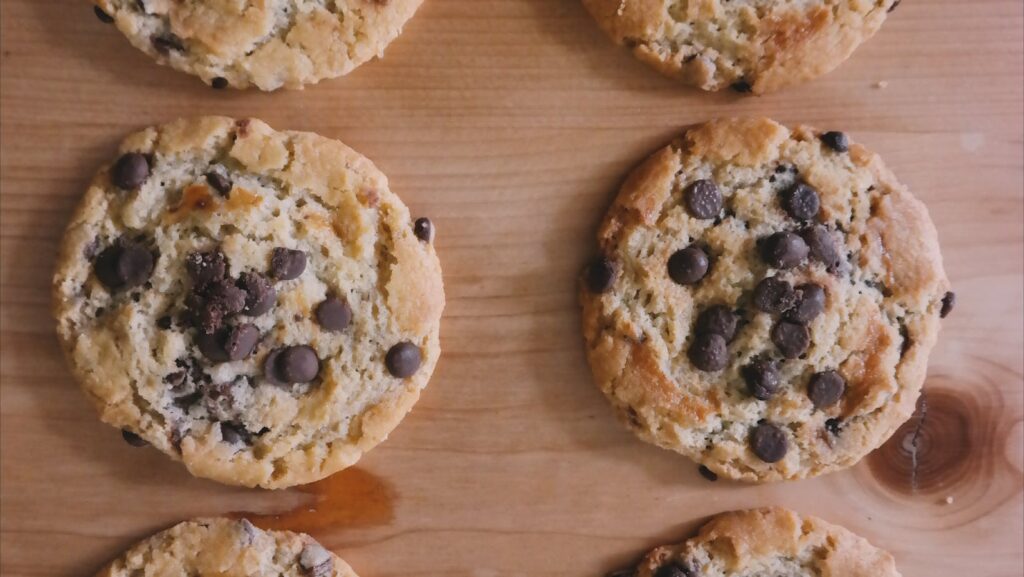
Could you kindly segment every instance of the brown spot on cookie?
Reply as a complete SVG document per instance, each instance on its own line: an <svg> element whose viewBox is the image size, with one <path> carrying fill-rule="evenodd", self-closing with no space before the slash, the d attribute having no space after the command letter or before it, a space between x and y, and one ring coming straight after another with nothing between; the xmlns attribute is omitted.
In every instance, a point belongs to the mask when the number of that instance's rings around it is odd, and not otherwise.
<svg viewBox="0 0 1024 577"><path fill-rule="evenodd" d="M212 212L217 207L217 202L210 193L209 187L204 184L197 183L190 185L184 189L181 200L174 206L169 208L167 215L165 220L170 223L175 223L187 217L193 212L206 213Z"/></svg>

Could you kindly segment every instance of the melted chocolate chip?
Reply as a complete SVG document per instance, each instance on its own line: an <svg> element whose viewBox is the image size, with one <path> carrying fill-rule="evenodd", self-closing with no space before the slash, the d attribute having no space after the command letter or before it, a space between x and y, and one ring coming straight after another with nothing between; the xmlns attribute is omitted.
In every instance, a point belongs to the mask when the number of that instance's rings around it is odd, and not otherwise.
<svg viewBox="0 0 1024 577"><path fill-rule="evenodd" d="M105 24L109 24L114 22L114 18L105 12L98 6L94 6L94 13L99 20Z"/></svg>
<svg viewBox="0 0 1024 577"><path fill-rule="evenodd" d="M239 275L238 287L245 293L244 306L241 312L246 315L256 317L263 315L270 310L276 302L277 294L269 279L259 273L251 272L246 272Z"/></svg>
<svg viewBox="0 0 1024 577"><path fill-rule="evenodd" d="M722 211L723 201L722 196L714 181L703 179L694 182L687 187L684 193L684 197L687 210L694 217L700 219L713 219Z"/></svg>
<svg viewBox="0 0 1024 577"><path fill-rule="evenodd" d="M390 374L397 378L407 378L416 373L419 368L422 361L422 354L420 349L414 344L410 342L402 342L395 345L386 353L385 364Z"/></svg>
<svg viewBox="0 0 1024 577"><path fill-rule="evenodd" d="M793 307L798 301L799 296L790 283L775 277L767 277L758 283L754 290L753 303L759 310L771 314L781 314Z"/></svg>
<svg viewBox="0 0 1024 577"><path fill-rule="evenodd" d="M728 307L723 305L715 305L706 309L698 316L695 329L698 334L717 334L722 336L727 342L731 342L735 336L740 318Z"/></svg>
<svg viewBox="0 0 1024 577"><path fill-rule="evenodd" d="M234 422L222 421L220 424L221 436L223 441L228 444L234 445L242 443L247 444L251 444L251 433L240 423Z"/></svg>
<svg viewBox="0 0 1024 577"><path fill-rule="evenodd" d="M810 342L810 333L806 326L788 321L781 321L776 323L771 332L771 340L786 358L793 359L800 357L808 349Z"/></svg>
<svg viewBox="0 0 1024 577"><path fill-rule="evenodd" d="M111 170L111 179L114 185L124 190L134 190L140 187L149 178L151 170L148 159L145 155L135 152L123 154L116 162Z"/></svg>
<svg viewBox="0 0 1024 577"><path fill-rule="evenodd" d="M842 258L828 229L820 224L807 229L802 232L802 237L808 246L810 257L824 264L827 270L831 273L837 272L840 268L842 264Z"/></svg>
<svg viewBox="0 0 1024 577"><path fill-rule="evenodd" d="M153 36L151 40L153 48L159 53L166 56L172 52L183 52L185 49L184 44L181 38L171 33L158 36Z"/></svg>
<svg viewBox="0 0 1024 577"><path fill-rule="evenodd" d="M769 400L778 390L781 383L781 377L776 363L768 359L757 359L743 368L742 373L750 394L760 400Z"/></svg>
<svg viewBox="0 0 1024 577"><path fill-rule="evenodd" d="M791 217L797 220L806 221L814 219L818 214L820 210L820 201L818 192L813 188L803 183L797 183L782 194L782 207Z"/></svg>
<svg viewBox="0 0 1024 577"><path fill-rule="evenodd" d="M760 423L752 430L749 441L751 449L758 458L767 463L775 463L784 458L788 450L788 440L785 432L777 426L769 423Z"/></svg>
<svg viewBox="0 0 1024 577"><path fill-rule="evenodd" d="M786 312L786 319L790 321L802 324L808 324L824 312L826 297L824 289L820 286L812 283L808 283L797 287L796 293L800 296L794 306Z"/></svg>
<svg viewBox="0 0 1024 577"><path fill-rule="evenodd" d="M748 81L744 80L740 80L733 83L730 87L734 92L741 93L750 93L752 90L752 86Z"/></svg>
<svg viewBox="0 0 1024 577"><path fill-rule="evenodd" d="M294 250L281 247L273 248L270 267L270 273L273 278L279 281L286 281L298 278L304 271L306 267L307 257L306 253L300 250Z"/></svg>
<svg viewBox="0 0 1024 577"><path fill-rule="evenodd" d="M778 232L765 239L762 245L762 258L771 266L778 269L788 269L800 265L808 256L809 248L805 241L799 236L791 232Z"/></svg>
<svg viewBox="0 0 1024 577"><path fill-rule="evenodd" d="M225 89L229 86L229 82L226 78L222 77L214 77L211 82L211 87L217 90L221 90Z"/></svg>
<svg viewBox="0 0 1024 577"><path fill-rule="evenodd" d="M614 282L616 270L614 264L608 259L603 257L596 260L589 265L585 272L585 280L588 290L593 293L598 294L606 292L611 288Z"/></svg>
<svg viewBox="0 0 1024 577"><path fill-rule="evenodd" d="M206 173L205 177L208 184L217 192L223 196L228 196L233 187L233 183L222 167L215 167Z"/></svg>
<svg viewBox="0 0 1024 577"><path fill-rule="evenodd" d="M820 137L821 141L828 147L834 151L842 153L848 152L849 148L849 141L848 137L845 133L836 131L824 132Z"/></svg>
<svg viewBox="0 0 1024 577"><path fill-rule="evenodd" d="M667 265L669 276L677 283L683 285L689 285L697 283L707 275L710 267L710 261L706 252L702 248L691 246L674 253L669 259Z"/></svg>
<svg viewBox="0 0 1024 577"><path fill-rule="evenodd" d="M717 474L712 471L704 465L700 465L698 469L699 474L707 480L712 482L716 482L719 478Z"/></svg>
<svg viewBox="0 0 1024 577"><path fill-rule="evenodd" d="M122 429L122 436L125 442L134 447L143 447L148 445L149 443L138 435L126 429Z"/></svg>
<svg viewBox="0 0 1024 577"><path fill-rule="evenodd" d="M956 302L956 294L951 291L945 294L941 301L940 318L946 318L954 309Z"/></svg>
<svg viewBox="0 0 1024 577"><path fill-rule="evenodd" d="M155 264L153 254L142 244L126 239L121 239L100 253L94 263L94 270L101 283L110 291L121 291L130 289L144 284L151 277Z"/></svg>
<svg viewBox="0 0 1024 577"><path fill-rule="evenodd" d="M702 371L709 372L720 371L726 367L729 359L726 340L720 334L699 334L694 339L688 351L688 356L695 367Z"/></svg>
<svg viewBox="0 0 1024 577"><path fill-rule="evenodd" d="M427 218L421 217L414 222L413 229L414 235L421 241L427 243L432 242L434 234L434 228L431 221Z"/></svg>
<svg viewBox="0 0 1024 577"><path fill-rule="evenodd" d="M835 371L825 371L816 374L812 377L808 385L807 393L813 405L817 409L824 409L834 405L840 401L846 389L846 383L844 378Z"/></svg>
<svg viewBox="0 0 1024 577"><path fill-rule="evenodd" d="M352 317L352 311L346 300L330 296L320 303L315 310L315 316L319 325L326 330L334 332L339 332L345 330L350 324Z"/></svg>

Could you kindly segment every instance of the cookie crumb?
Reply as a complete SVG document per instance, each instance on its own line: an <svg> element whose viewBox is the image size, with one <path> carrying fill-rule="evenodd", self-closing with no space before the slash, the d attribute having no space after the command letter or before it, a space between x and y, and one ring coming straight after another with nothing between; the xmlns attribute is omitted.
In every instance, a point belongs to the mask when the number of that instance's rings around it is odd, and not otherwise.
<svg viewBox="0 0 1024 577"><path fill-rule="evenodd" d="M954 497L952 496L946 496L942 501L943 504L948 505L952 505L954 502Z"/></svg>
<svg viewBox="0 0 1024 577"><path fill-rule="evenodd" d="M874 88L878 89L883 90L887 88L889 84L889 82L884 80L880 80L882 81L879 81L874 84Z"/></svg>

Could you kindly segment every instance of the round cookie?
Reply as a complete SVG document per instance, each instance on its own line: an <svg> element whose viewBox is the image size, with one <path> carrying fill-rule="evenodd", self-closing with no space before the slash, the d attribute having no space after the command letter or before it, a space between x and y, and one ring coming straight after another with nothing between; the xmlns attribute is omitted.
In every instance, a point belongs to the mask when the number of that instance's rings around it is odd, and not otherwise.
<svg viewBox="0 0 1024 577"><path fill-rule="evenodd" d="M790 130L768 119L718 120L693 128L646 161L627 180L598 232L601 256L585 270L580 292L588 357L597 383L639 437L690 457L721 476L749 481L797 479L848 467L884 442L912 413L925 377L928 356L952 300L938 247L937 234L924 206L900 184L877 156L837 132L821 133L805 126Z"/></svg>
<svg viewBox="0 0 1024 577"><path fill-rule="evenodd" d="M164 577L202 577L211 576L236 577L357 577L354 571L340 558L323 547L308 535L284 531L263 531L244 519L209 518L187 521L159 533L135 545L99 572L96 577L131 577L137 575L158 575Z"/></svg>
<svg viewBox="0 0 1024 577"><path fill-rule="evenodd" d="M633 577L760 577L770 575L774 577L817 577L823 575L849 577L900 577L892 556L842 527L830 524L813 517L801 517L791 511L779 507L724 513L716 516L704 525L697 536L680 545L660 547L650 552L629 575Z"/></svg>
<svg viewBox="0 0 1024 577"><path fill-rule="evenodd" d="M145 441L185 464L194 475L232 484L277 488L316 481L350 465L388 435L415 403L439 359L438 333L444 298L440 266L429 235L420 234L425 218L415 223L384 177L370 161L339 142L309 133L276 131L260 121L205 117L178 121L131 135L122 143L118 160L98 172L67 228L54 280L54 305L58 334L73 372L105 422L126 430L126 439L137 444Z"/></svg>
<svg viewBox="0 0 1024 577"><path fill-rule="evenodd" d="M347 74L360 65L382 55L388 44L396 38L422 2L418 0L268 0L257 2L240 2L228 0L95 0L97 14L103 22L114 23L134 46L163 64L197 76L215 88L245 88L252 86L268 91L283 87L294 88Z"/></svg>
<svg viewBox="0 0 1024 577"><path fill-rule="evenodd" d="M900 0L808 0L804 1L744 0L583 0L584 4L600 25L616 43L630 47L636 56L665 74L705 90L714 91L730 88L738 92L767 93L788 85L820 76L834 69L851 55L854 50L876 32Z"/></svg>

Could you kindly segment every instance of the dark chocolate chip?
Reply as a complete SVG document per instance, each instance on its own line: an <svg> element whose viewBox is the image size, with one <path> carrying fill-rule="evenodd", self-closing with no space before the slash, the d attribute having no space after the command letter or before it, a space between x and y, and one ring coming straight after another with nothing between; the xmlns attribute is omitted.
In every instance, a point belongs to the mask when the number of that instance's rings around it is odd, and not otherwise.
<svg viewBox="0 0 1024 577"><path fill-rule="evenodd" d="M171 33L159 36L152 36L152 47L159 53L163 55L167 55L171 52L183 52L185 49L183 42L179 37Z"/></svg>
<svg viewBox="0 0 1024 577"><path fill-rule="evenodd" d="M98 6L94 6L94 12L97 18L102 22L106 24L114 23L114 18L105 12Z"/></svg>
<svg viewBox="0 0 1024 577"><path fill-rule="evenodd" d="M225 353L230 361L236 361L244 359L251 355L255 348L259 340L260 336L259 330L252 324L242 324L229 329L224 337L223 346Z"/></svg>
<svg viewBox="0 0 1024 577"><path fill-rule="evenodd" d="M350 324L352 317L352 311L346 300L338 298L334 296L330 296L319 304L315 310L315 314L318 324L323 328L329 331L338 332L345 330Z"/></svg>
<svg viewBox="0 0 1024 577"><path fill-rule="evenodd" d="M248 295L244 290L232 284L225 282L215 282L209 285L205 299L205 303L207 307L215 307L221 311L226 316L237 314L243 311L245 307Z"/></svg>
<svg viewBox="0 0 1024 577"><path fill-rule="evenodd" d="M788 269L800 265L808 256L809 248L805 241L795 233L785 231L776 233L765 239L762 245L762 256L766 263L775 268L782 269Z"/></svg>
<svg viewBox="0 0 1024 577"><path fill-rule="evenodd" d="M837 152L844 153L849 151L849 141L848 137L845 133L836 131L824 132L820 137L821 141L829 148Z"/></svg>
<svg viewBox="0 0 1024 577"><path fill-rule="evenodd" d="M824 312L826 297L824 289L821 286L811 283L798 286L796 292L799 296L795 306L788 310L785 315L786 319L801 324L808 324Z"/></svg>
<svg viewBox="0 0 1024 577"><path fill-rule="evenodd" d="M585 279L588 290L593 293L598 294L608 291L612 286L614 282L616 270L614 264L608 259L603 257L596 260L589 265L585 273Z"/></svg>
<svg viewBox="0 0 1024 577"><path fill-rule="evenodd" d="M695 367L702 371L709 372L720 371L726 367L729 360L726 341L720 334L699 334L694 339L688 351L688 356Z"/></svg>
<svg viewBox="0 0 1024 577"><path fill-rule="evenodd" d="M333 572L333 558L329 552L318 544L312 543L305 546L299 556L299 564L307 577L329 577Z"/></svg>
<svg viewBox="0 0 1024 577"><path fill-rule="evenodd" d="M654 572L654 577L695 577L695 573L691 565L688 563L677 561L671 561L660 567Z"/></svg>
<svg viewBox="0 0 1024 577"><path fill-rule="evenodd" d="M956 294L951 291L945 294L941 301L940 318L946 318L954 309L956 302Z"/></svg>
<svg viewBox="0 0 1024 577"><path fill-rule="evenodd" d="M134 447L143 447L148 445L149 443L138 435L126 429L122 429L122 436L125 442Z"/></svg>
<svg viewBox="0 0 1024 577"><path fill-rule="evenodd" d="M173 320L171 316L166 315L157 319L156 323L158 328L162 330L168 330L172 328L173 324Z"/></svg>
<svg viewBox="0 0 1024 577"><path fill-rule="evenodd" d="M223 168L217 167L207 172L205 176L207 182L215 191L224 196L228 196L233 187L233 183Z"/></svg>
<svg viewBox="0 0 1024 577"><path fill-rule="evenodd" d="M788 440L785 432L777 426L769 423L760 423L752 430L749 441L752 450L757 457L766 463L775 463L784 458L788 450Z"/></svg>
<svg viewBox="0 0 1024 577"><path fill-rule="evenodd" d="M759 310L771 314L781 314L793 307L797 303L799 296L790 283L776 277L767 277L759 282L754 291L754 304Z"/></svg>
<svg viewBox="0 0 1024 577"><path fill-rule="evenodd" d="M713 219L718 216L722 209L723 203L722 195L714 182L703 178L694 182L687 187L684 193L685 203L689 213L694 217L700 219Z"/></svg>
<svg viewBox="0 0 1024 577"><path fill-rule="evenodd" d="M279 373L278 368L278 361L285 348L279 348L268 353L264 360L264 377L272 384L282 386L289 384L284 379Z"/></svg>
<svg viewBox="0 0 1024 577"><path fill-rule="evenodd" d="M239 275L238 286L245 294L245 303L241 313L249 316L258 317L269 311L276 304L277 293L270 281L264 275L253 272L246 272Z"/></svg>
<svg viewBox="0 0 1024 577"><path fill-rule="evenodd" d="M289 346L282 351L276 362L276 371L283 381L290 383L305 383L313 381L319 374L320 362L314 349L306 345Z"/></svg>
<svg viewBox="0 0 1024 577"><path fill-rule="evenodd" d="M307 256L306 252L279 247L273 249L270 267L270 273L273 278L280 281L292 280L298 278L304 271L306 267Z"/></svg>
<svg viewBox="0 0 1024 577"><path fill-rule="evenodd" d="M727 342L731 342L735 336L739 320L739 318L729 307L722 305L715 305L706 309L698 316L695 329L698 334L717 334L722 336Z"/></svg>
<svg viewBox="0 0 1024 577"><path fill-rule="evenodd" d="M825 426L827 432L834 436L838 436L842 429L842 420L835 418L826 419Z"/></svg>
<svg viewBox="0 0 1024 577"><path fill-rule="evenodd" d="M744 80L740 80L733 83L730 87L734 92L741 93L750 93L752 90L752 86L748 81Z"/></svg>
<svg viewBox="0 0 1024 577"><path fill-rule="evenodd" d="M808 386L807 393L813 405L817 409L824 409L836 404L842 397L846 389L846 383L844 378L835 371L830 371L819 372L812 376Z"/></svg>
<svg viewBox="0 0 1024 577"><path fill-rule="evenodd" d="M818 192L813 188L806 184L802 183L797 183L783 193L781 199L783 209L793 218L797 220L806 221L814 219L818 214L820 210L820 200Z"/></svg>
<svg viewBox="0 0 1024 577"><path fill-rule="evenodd" d="M227 265L225 255L218 250L205 252L192 252L185 259L186 270L195 288L200 291L205 290L209 284L223 279L227 272Z"/></svg>
<svg viewBox="0 0 1024 577"><path fill-rule="evenodd" d="M415 236L421 241L427 243L432 242L434 234L434 228L431 221L427 218L421 217L414 222L413 231Z"/></svg>
<svg viewBox="0 0 1024 577"><path fill-rule="evenodd" d="M225 89L230 85L227 79L223 77L214 77L211 82L211 87L217 90L221 90Z"/></svg>
<svg viewBox="0 0 1024 577"><path fill-rule="evenodd" d="M718 480L719 476L704 465L700 465L698 469L699 474L707 480L713 482Z"/></svg>
<svg viewBox="0 0 1024 577"><path fill-rule="evenodd" d="M669 276L677 283L683 285L689 285L697 283L707 275L710 267L710 261L706 252L702 248L691 246L674 253L669 259L667 265Z"/></svg>
<svg viewBox="0 0 1024 577"><path fill-rule="evenodd" d="M842 258L828 229L824 226L820 225L816 225L803 231L802 236L808 247L811 258L823 263L829 272L833 273L838 271L842 263Z"/></svg>
<svg viewBox="0 0 1024 577"><path fill-rule="evenodd" d="M803 325L787 321L781 321L776 323L771 332L771 340L786 358L793 359L800 357L808 348L810 344L810 333L807 327Z"/></svg>
<svg viewBox="0 0 1024 577"><path fill-rule="evenodd" d="M222 440L226 443L233 445L241 443L247 444L251 444L251 433L240 423L235 422L221 421L220 426Z"/></svg>
<svg viewBox="0 0 1024 577"><path fill-rule="evenodd" d="M902 0L896 0L890 7L887 12L890 13L894 11L901 3Z"/></svg>
<svg viewBox="0 0 1024 577"><path fill-rule="evenodd" d="M776 363L768 359L757 359L743 368L742 373L750 394L760 400L769 400L778 390L781 383L781 377Z"/></svg>
<svg viewBox="0 0 1024 577"><path fill-rule="evenodd" d="M223 330L219 331L208 333L200 331L196 337L196 343L202 355L212 362L217 363L228 362L228 355L224 347L224 341L225 335Z"/></svg>
<svg viewBox="0 0 1024 577"><path fill-rule="evenodd" d="M408 341L398 343L390 348L386 355L385 362L387 368L390 374L397 378L407 378L416 373L419 368L422 361L422 354L420 348Z"/></svg>
<svg viewBox="0 0 1024 577"><path fill-rule="evenodd" d="M111 179L114 185L124 190L134 190L138 188L148 179L151 171L149 161L145 155L135 152L123 154L116 162L111 171Z"/></svg>
<svg viewBox="0 0 1024 577"><path fill-rule="evenodd" d="M96 259L94 266L97 277L103 285L112 291L130 289L144 284L150 277L154 268L154 256L144 245L128 240L122 239L100 253Z"/></svg>

